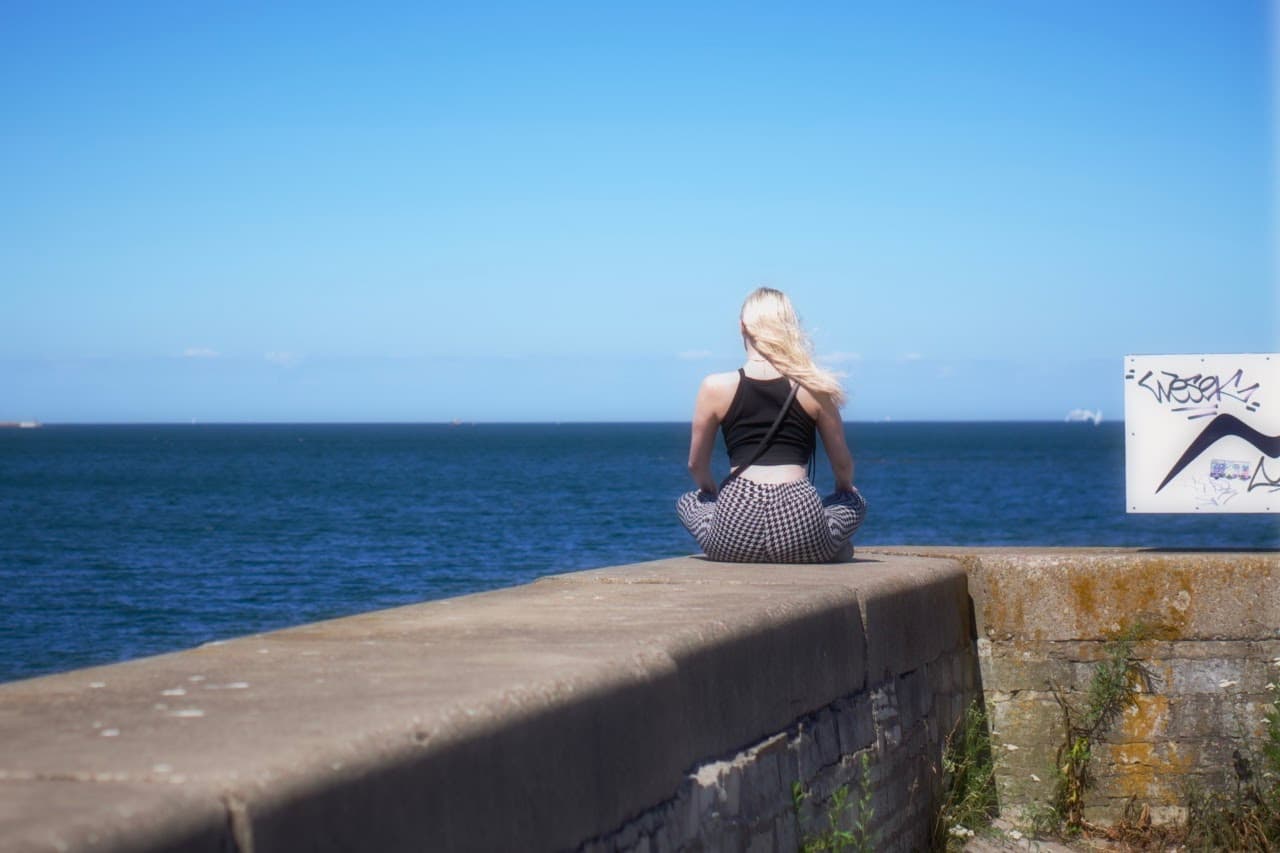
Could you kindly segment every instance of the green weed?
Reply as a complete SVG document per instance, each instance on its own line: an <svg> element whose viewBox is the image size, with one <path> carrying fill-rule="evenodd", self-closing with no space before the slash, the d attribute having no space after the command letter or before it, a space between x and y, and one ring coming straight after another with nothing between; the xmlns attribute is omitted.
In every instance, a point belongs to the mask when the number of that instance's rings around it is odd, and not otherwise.
<svg viewBox="0 0 1280 853"><path fill-rule="evenodd" d="M1280 711L1274 707L1265 716L1266 728L1261 745L1256 752L1247 746L1245 753L1238 749L1233 752L1234 787L1229 791L1205 791L1193 787L1187 792L1186 846L1193 850L1271 851L1280 849Z"/></svg>
<svg viewBox="0 0 1280 853"><path fill-rule="evenodd" d="M1042 810L1037 816L1036 831L1075 835L1086 827L1084 812L1085 796L1095 783L1092 771L1093 745L1107 733L1126 708L1134 705L1138 694L1152 690L1157 678L1144 664L1133 657L1133 647L1147 632L1140 623L1104 645L1105 657L1095 668L1082 701L1069 699L1064 690L1053 684L1049 685L1062 713L1064 740L1056 750L1054 793L1048 810Z"/></svg>
<svg viewBox="0 0 1280 853"><path fill-rule="evenodd" d="M849 851L856 853L875 850L870 825L875 812L872 804L873 794L869 782L870 754L864 751L860 757L860 773L858 778L856 807L851 803L849 786L845 785L833 792L826 815L828 826L821 834L802 837L800 853L825 853L829 851ZM793 783L792 792L793 804L798 818L802 804L809 795L799 781ZM843 828L845 813L852 810L849 821L850 829Z"/></svg>
<svg viewBox="0 0 1280 853"><path fill-rule="evenodd" d="M967 709L962 719L947 737L942 755L943 789L940 807L935 821L932 842L934 850L961 850L968 838L987 828L997 813L994 755L992 751L986 710L981 701L975 701Z"/></svg>

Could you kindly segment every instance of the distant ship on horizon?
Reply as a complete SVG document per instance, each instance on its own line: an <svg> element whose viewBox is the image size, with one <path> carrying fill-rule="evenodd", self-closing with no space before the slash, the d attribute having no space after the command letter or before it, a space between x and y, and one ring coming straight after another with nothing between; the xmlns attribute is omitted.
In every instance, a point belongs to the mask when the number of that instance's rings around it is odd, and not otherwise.
<svg viewBox="0 0 1280 853"><path fill-rule="evenodd" d="M37 428L41 426L40 422L36 421L0 421L0 428L15 428L26 429Z"/></svg>
<svg viewBox="0 0 1280 853"><path fill-rule="evenodd" d="M1064 418L1065 422L1091 422L1096 426L1100 424L1102 420L1102 413L1101 409L1091 411L1087 409L1076 408L1069 411Z"/></svg>

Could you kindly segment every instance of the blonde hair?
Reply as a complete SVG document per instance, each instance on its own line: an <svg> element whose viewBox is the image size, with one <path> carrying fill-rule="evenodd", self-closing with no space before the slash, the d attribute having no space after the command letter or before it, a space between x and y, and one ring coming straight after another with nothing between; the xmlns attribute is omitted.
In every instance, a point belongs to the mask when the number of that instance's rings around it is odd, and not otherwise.
<svg viewBox="0 0 1280 853"><path fill-rule="evenodd" d="M787 296L779 290L762 286L751 293L744 302L740 315L743 333L749 343L781 373L813 393L828 395L837 407L844 405L846 395L836 375L817 366L813 361L811 344Z"/></svg>

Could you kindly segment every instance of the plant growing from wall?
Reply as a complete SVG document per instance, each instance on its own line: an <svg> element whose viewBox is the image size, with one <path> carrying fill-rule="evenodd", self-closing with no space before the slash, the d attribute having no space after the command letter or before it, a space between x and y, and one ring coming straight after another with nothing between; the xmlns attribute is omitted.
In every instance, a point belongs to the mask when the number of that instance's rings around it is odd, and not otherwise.
<svg viewBox="0 0 1280 853"><path fill-rule="evenodd" d="M987 828L997 813L994 754L991 745L987 713L984 704L978 699L968 707L962 719L947 737L942 756L943 790L932 841L935 850L961 850L968 839Z"/></svg>
<svg viewBox="0 0 1280 853"><path fill-rule="evenodd" d="M1206 792L1194 789L1188 793L1186 844L1192 850L1274 851L1280 848L1280 709L1273 707L1265 716L1266 729L1259 749L1233 752L1234 787L1232 791Z"/></svg>
<svg viewBox="0 0 1280 853"><path fill-rule="evenodd" d="M799 853L825 853L829 851L849 851L856 853L874 850L874 837L870 830L870 824L875 812L872 804L873 794L869 781L871 761L869 752L864 751L860 757L860 772L857 782L857 800L851 803L849 785L844 785L833 792L826 815L828 826L822 833L802 837ZM800 781L792 785L793 806L798 820L803 802L810 796ZM850 829L843 828L845 812L853 811L849 821Z"/></svg>
<svg viewBox="0 0 1280 853"><path fill-rule="evenodd" d="M1065 740L1057 749L1055 764L1056 779L1051 811L1057 830L1073 835L1085 827L1084 808L1085 795L1094 783L1091 765L1094 744L1107 733L1126 708L1134 705L1138 694L1151 691L1157 677L1142 663L1133 657L1133 646L1147 633L1140 623L1104 645L1105 658L1095 668L1082 702L1070 700L1064 691L1054 684L1049 685L1062 713Z"/></svg>

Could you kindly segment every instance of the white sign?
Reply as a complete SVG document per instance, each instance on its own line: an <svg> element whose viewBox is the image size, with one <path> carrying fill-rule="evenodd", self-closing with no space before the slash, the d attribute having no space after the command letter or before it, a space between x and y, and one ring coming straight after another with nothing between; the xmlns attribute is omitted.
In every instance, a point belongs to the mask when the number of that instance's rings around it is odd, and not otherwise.
<svg viewBox="0 0 1280 853"><path fill-rule="evenodd" d="M1129 513L1280 513L1280 354L1132 356L1125 357L1126 502Z"/></svg>

